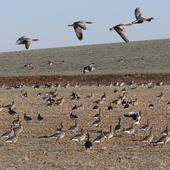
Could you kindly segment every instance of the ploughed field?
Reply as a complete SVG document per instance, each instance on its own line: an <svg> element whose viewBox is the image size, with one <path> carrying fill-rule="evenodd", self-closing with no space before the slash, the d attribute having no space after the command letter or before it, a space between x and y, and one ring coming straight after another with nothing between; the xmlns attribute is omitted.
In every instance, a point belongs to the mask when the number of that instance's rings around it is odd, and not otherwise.
<svg viewBox="0 0 170 170"><path fill-rule="evenodd" d="M16 143L7 143L5 137L0 137L0 169L6 169L10 170L21 169L85 169L166 169L170 168L170 143L159 145L154 145L161 133L170 123L170 71L169 67L170 63L170 39L165 40L160 40L113 44L93 45L89 46L36 50L0 53L0 130L0 134L10 130L11 122L16 119L18 115L21 122L20 134L16 129ZM123 115L132 111L142 113L140 123L135 126L135 134L129 135L121 132L117 134L114 130L119 118L121 118L121 131L131 126L134 121L130 118L124 117ZM84 147L87 137L80 142L70 141L76 134L80 134L81 128L84 135L89 134L93 147L89 150ZM147 133L141 132L140 127L146 124L149 119L149 127L152 127L153 138L150 144L141 142L144 136L150 135L148 130ZM65 134L58 140L51 138L56 129L59 128L61 123L63 123L62 134ZM91 63L95 63L96 70L90 73L83 75L83 68ZM100 112L101 116L99 126L94 126L94 115ZM76 115L77 117L78 131L72 132L68 129L74 125ZM113 136L109 139L106 138L109 131L109 126L113 126ZM101 130L103 130L102 142L98 143L93 142L96 138L101 135ZM24 117L24 113L33 119L28 122ZM43 117L43 120L37 120L38 113ZM112 107L112 110L108 111L108 107ZM71 99L71 94L76 95ZM93 106L98 107L96 111ZM14 102L13 107L9 106ZM102 97L105 93L106 97Z"/></svg>
<svg viewBox="0 0 170 170"><path fill-rule="evenodd" d="M4 138L0 137L0 165L1 169L49 169L168 169L170 166L170 143L163 145L158 145L143 143L141 141L149 132L146 134L140 131L139 128L146 123L148 118L154 134L153 142L159 138L160 134L170 122L170 107L168 103L170 102L170 85L153 86L148 84L137 86L134 83L132 86L121 83L117 86L110 85L110 86L103 85L79 86L74 87L70 85L54 87L41 86L38 88L25 86L18 88L10 88L4 85L0 89L1 98L0 127L0 135L9 130L13 120L19 115L23 129L23 131L18 135L18 139L14 144L6 143ZM114 132L113 137L108 140L106 139L100 143L94 143L92 148L88 151L84 146L85 140L81 142L75 142L70 140L74 135L81 132L71 132L67 129L74 125L74 120L70 118L70 112L78 116L78 129L84 128L85 132L90 134L90 139L93 143L93 139L100 135L101 128L105 132L109 130L109 126L112 125L114 129L118 122L118 118L121 118L121 122L122 130L130 127L133 122L131 118L125 117L122 115L131 111L141 111L142 114L140 124L136 126L135 135L130 135L122 133L117 134ZM57 142L55 139L44 137L51 135L59 127L61 122L63 122L63 129L65 136ZM101 110L101 122L97 128L93 124L94 120L93 116L100 111L92 108L97 104ZM16 114L10 116L8 107L2 107L9 104L14 100ZM129 104L128 108L120 102L115 102L122 97L119 96L127 96L124 98ZM33 119L27 123L24 119L24 112ZM40 121L37 119L38 112L44 119ZM70 95L74 92L78 97L71 99ZM51 104L47 100L51 97L55 102ZM75 110L72 109L75 105L82 106ZM112 111L108 111L108 106L112 106ZM99 101L105 92L106 97ZM62 97L62 103L59 102Z"/></svg>

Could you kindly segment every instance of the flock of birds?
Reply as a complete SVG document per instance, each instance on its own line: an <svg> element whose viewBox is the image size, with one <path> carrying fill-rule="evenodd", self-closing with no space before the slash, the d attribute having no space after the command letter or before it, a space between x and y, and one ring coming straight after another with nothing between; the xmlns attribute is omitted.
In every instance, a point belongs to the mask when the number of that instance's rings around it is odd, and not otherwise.
<svg viewBox="0 0 170 170"><path fill-rule="evenodd" d="M137 130L142 131L146 134L145 135L141 142L146 143L153 146L161 144L167 144L170 140L170 130L167 125L165 130L160 133L160 137L154 141L154 138L152 130L153 128L150 124L150 120L147 120L146 124L141 126L140 123L142 116L142 111L137 111L127 112L123 114L123 117L132 119L131 127L127 128L123 128L121 122L122 118L120 116L118 119L118 123L114 126L111 124L108 131L104 131L103 129L99 130L98 129L102 123L101 112L101 106L105 101L107 97L105 91L98 100L93 101L94 95L91 91L91 94L86 96L86 100L94 103L92 110L97 111L97 114L93 115L93 121L91 125L96 128L95 132L100 134L93 140L90 139L90 135L91 131L86 129L80 129L78 125L79 118L76 112L84 108L83 104L77 105L75 104L72 108L69 116L72 121L73 119L76 124L66 129L61 121L60 127L55 130L55 132L49 135L40 136L39 138L54 138L60 145L60 142L68 133L72 135L70 139L72 141L81 143L83 142L85 149L91 149L94 143L101 143L106 140L108 141L115 136L120 135L120 136L125 134L132 135L136 135ZM2 134L1 137L5 138L5 142L10 143L14 143L18 140L18 136L23 132L23 125L21 119L16 110L15 102L14 101L11 103L6 105L4 104L1 106L0 111L7 110L10 115L17 115L17 119L13 120L10 126L10 130ZM125 28L126 26L130 26L134 24L140 24L146 21L150 22L154 19L153 17L147 18L143 17L141 13L139 8L135 8L135 16L136 20L130 23L126 24L119 24L110 28L110 31L115 30L121 37L125 42L129 42ZM116 107L121 107L125 110L131 106L138 106L138 99L132 100L129 99L127 90L124 87L121 91L121 95L115 100L110 102L110 104L107 109L108 113L113 111L113 105ZM37 96L42 96L42 99L46 101L46 106L49 108L53 106L59 106L65 104L65 100L64 96L60 97L58 92L57 87L56 90L48 92L44 96L40 93L37 94ZM92 24L92 22L82 21L78 21L68 26L73 27L77 37L81 41L83 38L83 30L86 30L86 24ZM38 39L33 39L22 36L17 41L17 45L25 45L25 49L29 49L31 42L40 40ZM81 96L74 91L70 94L69 99L72 101L76 101L80 100ZM83 71L84 74L95 70L95 63L92 63L84 68ZM32 118L24 112L24 122L31 122ZM24 98L28 98L28 93L21 90L21 96L24 101ZM41 114L38 114L37 119L39 121L43 121L43 118ZM132 90L138 87L132 83L131 88ZM33 68L32 64L23 66L29 68ZM148 85L148 88L152 88L153 84L152 83ZM163 92L159 95L160 99L163 96ZM115 93L119 92L115 87L114 92ZM154 107L152 103L148 107L153 108ZM118 83L117 86L122 86L122 83ZM17 86L17 88L22 88L23 86L22 84L21 86ZM40 88L37 84L34 88ZM69 83L65 87L69 87ZM50 61L48 65L52 64Z"/></svg>
<svg viewBox="0 0 170 170"><path fill-rule="evenodd" d="M60 145L60 141L68 135L70 140L78 143L83 144L86 149L92 148L93 144L111 140L113 137L124 136L125 134L135 136L139 131L144 132L144 136L142 140L139 140L143 143L147 143L151 146L155 146L161 144L167 144L170 140L170 130L168 125L165 130L161 132L158 139L154 139L153 131L152 133L153 128L150 123L150 120L148 119L146 125L141 125L141 119L144 118L141 111L132 111L128 112L127 109L133 106L138 106L138 98L132 99L129 95L129 91L125 88L123 88L124 84L123 82L119 83L119 81L114 87L111 83L110 87L115 94L119 94L115 100L111 101L107 108L107 112L113 112L115 108L122 108L124 112L123 117L126 119L132 119L130 128L124 128L121 122L122 118L120 116L118 119L118 123L114 126L111 124L108 131L104 131L102 127L102 123L104 116L100 116L102 115L101 107L102 109L102 104L106 102L107 96L106 92L100 95L100 97L96 99L92 92L84 97L83 98L87 103L93 103L93 107L91 108L91 112L95 112L92 118L91 127L93 127L89 129L81 128L78 124L80 119L77 113L81 110L85 111L85 107L83 103L75 104L75 102L80 101L83 97L75 91L77 87L82 88L78 84L72 88L74 89L68 97L60 96L58 89L61 87L59 85L55 86L50 85L46 85L49 89L54 88L54 90L51 90L44 94L40 92L36 94L38 97L42 97L46 104L46 107L50 108L52 107L65 105L66 101L66 97L70 101L72 106L71 110L69 114L69 118L75 123L67 129L64 125L62 121L60 125L52 134L40 136L37 138L52 138L56 140ZM0 110L1 112L7 110L10 115L16 116L16 119L12 121L10 126L10 130L1 135L1 137L5 138L5 142L10 143L15 143L18 139L18 137L23 130L23 123L21 120L21 116L16 111L16 106L14 101L9 104L2 104ZM29 96L27 91L21 90L20 93L22 100L28 100ZM23 115L24 119L22 120L28 123L32 121L32 117L25 113ZM90 138L90 133L100 133L97 137L92 140ZM40 113L36 116L38 121L43 121L44 117ZM137 88L137 85L134 83L128 87L132 90ZM150 83L145 86L150 89L154 87L154 83ZM161 92L156 98L161 99L165 95ZM153 110L154 105L150 103L148 107ZM21 89L24 85L21 85L13 88ZM32 87L37 90L40 86L36 85ZM71 87L67 83L64 87L65 88ZM162 83L158 84L162 86ZM69 135L71 134L71 138Z"/></svg>
<svg viewBox="0 0 170 170"><path fill-rule="evenodd" d="M150 22L155 18L151 17L147 18L143 17L140 11L140 9L138 6L135 10L135 16L136 20L130 23L126 24L119 24L110 28L110 31L115 30L127 44L129 41L125 28L134 24L140 24L146 21L149 22ZM67 25L73 27L76 35L79 40L83 40L83 30L87 30L86 24L92 24L92 22L90 21L84 21L80 20L75 22L70 25ZM29 49L31 42L40 40L38 39L34 39L28 38L24 36L23 36L19 38L18 39L16 43L19 45L25 45L25 48L28 49Z"/></svg>

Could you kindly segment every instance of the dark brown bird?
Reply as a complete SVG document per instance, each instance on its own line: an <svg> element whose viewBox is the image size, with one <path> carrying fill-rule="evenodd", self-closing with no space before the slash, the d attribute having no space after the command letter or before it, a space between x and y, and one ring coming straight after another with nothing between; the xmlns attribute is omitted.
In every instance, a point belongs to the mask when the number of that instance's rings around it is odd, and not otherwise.
<svg viewBox="0 0 170 170"><path fill-rule="evenodd" d="M73 120L78 119L78 116L74 114L71 112L69 116L71 117L69 118Z"/></svg>
<svg viewBox="0 0 170 170"><path fill-rule="evenodd" d="M25 48L28 49L29 49L30 45L32 41L39 41L39 39L34 39L28 38L24 36L23 36L19 38L18 38L16 42L18 45L25 45Z"/></svg>
<svg viewBox="0 0 170 170"><path fill-rule="evenodd" d="M13 109L12 109L10 106L8 112L10 115L14 115L18 113Z"/></svg>
<svg viewBox="0 0 170 170"><path fill-rule="evenodd" d="M75 32L78 39L81 40L83 39L83 35L82 30L87 30L86 24L91 24L93 23L89 21L85 21L79 20L81 21L77 21L70 25L67 26L72 26L73 27Z"/></svg>
<svg viewBox="0 0 170 170"><path fill-rule="evenodd" d="M89 140L90 136L88 132L87 135L86 133L87 139L84 145L86 149L91 149L93 145L91 141Z"/></svg>
<svg viewBox="0 0 170 170"><path fill-rule="evenodd" d="M121 130L121 123L120 125L121 121L121 118L119 118L118 121L118 123L115 127L115 132L120 132Z"/></svg>
<svg viewBox="0 0 170 170"><path fill-rule="evenodd" d="M138 6L135 10L135 12L134 12L136 20L131 23L134 24L140 24L144 22L145 21L151 22L154 18L153 17L147 18L143 17L140 11L140 9Z"/></svg>
<svg viewBox="0 0 170 170"><path fill-rule="evenodd" d="M24 120L27 122L29 122L33 119L31 117L26 115L26 113L24 113Z"/></svg>
<svg viewBox="0 0 170 170"><path fill-rule="evenodd" d="M36 119L40 121L44 119L40 114L40 112L37 117L38 118Z"/></svg>
<svg viewBox="0 0 170 170"><path fill-rule="evenodd" d="M128 24L119 24L115 26L114 25L111 29L110 27L110 31L114 30L120 35L123 40L127 43L129 42L127 33L125 29L125 27L133 25L130 23Z"/></svg>

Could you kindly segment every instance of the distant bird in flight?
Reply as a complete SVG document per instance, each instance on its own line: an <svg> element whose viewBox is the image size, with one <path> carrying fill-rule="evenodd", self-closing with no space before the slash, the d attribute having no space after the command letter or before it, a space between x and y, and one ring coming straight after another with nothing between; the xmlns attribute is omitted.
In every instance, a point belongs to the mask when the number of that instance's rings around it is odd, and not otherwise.
<svg viewBox="0 0 170 170"><path fill-rule="evenodd" d="M19 38L18 38L16 42L18 45L25 45L25 48L28 49L29 49L30 45L32 41L39 41L39 39L34 39L28 38L24 36L23 36Z"/></svg>
<svg viewBox="0 0 170 170"><path fill-rule="evenodd" d="M114 30L120 35L123 40L127 43L129 42L127 33L125 29L125 27L133 25L130 23L128 24L119 24L115 26L114 25L111 29L110 27L110 31Z"/></svg>
<svg viewBox="0 0 170 170"><path fill-rule="evenodd" d="M93 23L89 21L85 21L79 20L81 21L77 21L70 25L67 26L72 26L73 27L75 32L78 39L81 40L83 39L83 35L82 30L87 30L86 24L91 24Z"/></svg>
<svg viewBox="0 0 170 170"><path fill-rule="evenodd" d="M138 6L135 10L135 12L134 12L136 20L131 23L134 24L140 24L144 22L145 21L151 22L151 20L155 19L153 17L147 18L143 17L140 11L140 9Z"/></svg>

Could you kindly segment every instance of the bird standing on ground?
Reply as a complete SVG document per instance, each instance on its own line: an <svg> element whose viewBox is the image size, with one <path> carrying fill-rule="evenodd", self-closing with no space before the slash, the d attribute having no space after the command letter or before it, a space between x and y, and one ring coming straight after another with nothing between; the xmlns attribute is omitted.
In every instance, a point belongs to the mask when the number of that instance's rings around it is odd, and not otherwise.
<svg viewBox="0 0 170 170"><path fill-rule="evenodd" d="M41 121L42 119L43 121L43 118L40 114L40 112L37 117L37 120Z"/></svg>
<svg viewBox="0 0 170 170"><path fill-rule="evenodd" d="M60 128L59 126L55 131L55 133L61 133L62 129L63 131L64 125L63 127L63 122L61 122L60 124Z"/></svg>
<svg viewBox="0 0 170 170"><path fill-rule="evenodd" d="M19 116L18 114L16 119L12 121L12 124L17 127L19 126L19 120L20 122Z"/></svg>
<svg viewBox="0 0 170 170"><path fill-rule="evenodd" d="M24 120L27 122L29 122L33 119L31 117L26 115L26 113L24 113Z"/></svg>
<svg viewBox="0 0 170 170"><path fill-rule="evenodd" d="M89 64L89 65L84 67L83 70L84 75L86 73L91 72L95 70L95 66L94 68L95 64L96 63L93 63Z"/></svg>
<svg viewBox="0 0 170 170"><path fill-rule="evenodd" d="M119 116L118 123L117 125L116 125L114 130L116 133L121 132L121 118Z"/></svg>
<svg viewBox="0 0 170 170"><path fill-rule="evenodd" d="M104 133L105 136L107 140L111 139L113 136L113 126L111 125L110 124L109 131L105 132Z"/></svg>
<svg viewBox="0 0 170 170"><path fill-rule="evenodd" d="M122 133L125 133L131 135L135 135L135 129L136 131L135 126L137 124L133 124L132 122L131 127L128 128L123 130Z"/></svg>
<svg viewBox="0 0 170 170"><path fill-rule="evenodd" d="M9 138L13 136L14 136L14 127L15 126L11 125L10 130L1 135L1 137L5 138Z"/></svg>
<svg viewBox="0 0 170 170"><path fill-rule="evenodd" d="M101 134L94 139L93 142L95 143L99 143L103 142L106 138L106 136L104 134L103 130L101 130Z"/></svg>
<svg viewBox="0 0 170 170"><path fill-rule="evenodd" d="M87 24L91 24L93 23L89 21L85 21L79 20L81 21L77 21L70 25L67 26L72 26L73 27L75 32L78 39L81 40L83 39L83 35L82 30L87 30L86 25Z"/></svg>
<svg viewBox="0 0 170 170"><path fill-rule="evenodd" d="M18 38L16 42L18 45L25 45L25 48L28 49L29 49L30 45L32 41L39 41L39 39L34 39L28 38L24 36L23 36L19 38Z"/></svg>
<svg viewBox="0 0 170 170"><path fill-rule="evenodd" d="M137 112L133 112L125 113L124 116L127 117L131 117L135 122L135 124L139 124L139 123L141 119L141 111Z"/></svg>
<svg viewBox="0 0 170 170"><path fill-rule="evenodd" d="M10 137L5 140L6 143L15 143L18 139L18 135L15 134L15 130L14 132L14 135Z"/></svg>
<svg viewBox="0 0 170 170"><path fill-rule="evenodd" d="M71 132L77 132L79 130L78 125L78 119L75 119L75 125L71 126L68 130Z"/></svg>
<svg viewBox="0 0 170 170"><path fill-rule="evenodd" d="M148 136L144 137L142 141L143 143L147 143L150 144L152 142L153 138L152 127L150 127L150 132Z"/></svg>
<svg viewBox="0 0 170 170"><path fill-rule="evenodd" d="M145 133L150 129L150 125L149 122L150 124L149 119L147 119L147 123L138 129L145 132Z"/></svg>
<svg viewBox="0 0 170 170"><path fill-rule="evenodd" d="M86 149L91 149L93 144L92 143L89 139L90 137L89 133L86 134L87 138L87 139L84 145Z"/></svg>
<svg viewBox="0 0 170 170"><path fill-rule="evenodd" d="M71 141L80 142L84 141L86 138L86 134L84 130L82 129L81 128L81 133L80 134L76 134L75 136L71 138Z"/></svg>
<svg viewBox="0 0 170 170"><path fill-rule="evenodd" d="M18 113L10 107L7 109L9 109L8 112L10 115L14 115Z"/></svg>

